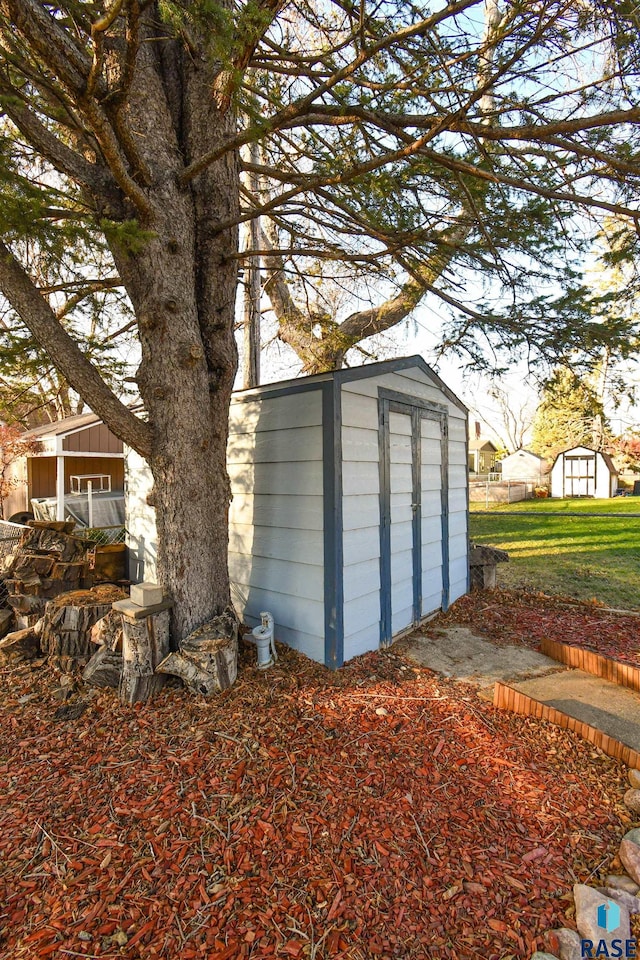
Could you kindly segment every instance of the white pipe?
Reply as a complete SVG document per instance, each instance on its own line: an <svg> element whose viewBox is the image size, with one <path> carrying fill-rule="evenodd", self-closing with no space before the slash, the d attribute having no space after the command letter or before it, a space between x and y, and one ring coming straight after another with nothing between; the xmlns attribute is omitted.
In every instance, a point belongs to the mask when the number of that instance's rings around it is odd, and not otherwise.
<svg viewBox="0 0 640 960"><path fill-rule="evenodd" d="M88 526L91 530L93 527L93 508L92 485L92 481L88 479L87 484L88 510Z"/></svg>
<svg viewBox="0 0 640 960"><path fill-rule="evenodd" d="M64 521L64 515L65 509L64 505L65 489L65 460L64 456L56 456L56 517L57 521Z"/></svg>

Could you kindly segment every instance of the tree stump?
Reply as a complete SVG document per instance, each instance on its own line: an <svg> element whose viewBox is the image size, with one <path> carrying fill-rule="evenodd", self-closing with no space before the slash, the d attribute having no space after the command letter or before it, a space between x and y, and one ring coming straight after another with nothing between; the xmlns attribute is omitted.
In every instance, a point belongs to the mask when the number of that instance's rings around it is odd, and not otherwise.
<svg viewBox="0 0 640 960"><path fill-rule="evenodd" d="M195 630L181 643L179 652L170 653L158 666L158 672L179 676L188 688L195 692L206 696L228 689L235 681L237 674L238 636L238 624L234 613L230 611L214 618Z"/></svg>
<svg viewBox="0 0 640 960"><path fill-rule="evenodd" d="M44 655L50 660L65 669L77 663L86 664L95 652L91 639L91 629L95 623L109 613L115 600L126 596L125 592L119 588L111 586L103 586L87 590L80 590L62 594L47 603L40 632L40 644Z"/></svg>
<svg viewBox="0 0 640 960"><path fill-rule="evenodd" d="M157 665L164 660L169 651L169 611L172 605L169 601L149 607L140 607L127 599L114 603L113 609L122 615L122 672L119 685L119 698L121 702L130 705L150 699L164 684L166 677L155 672Z"/></svg>

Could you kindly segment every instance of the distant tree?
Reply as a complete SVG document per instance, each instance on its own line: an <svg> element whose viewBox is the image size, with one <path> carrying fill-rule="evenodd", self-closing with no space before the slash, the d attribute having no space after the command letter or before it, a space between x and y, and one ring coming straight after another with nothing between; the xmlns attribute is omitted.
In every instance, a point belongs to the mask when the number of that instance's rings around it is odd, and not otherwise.
<svg viewBox="0 0 640 960"><path fill-rule="evenodd" d="M547 459L554 459L561 451L580 445L604 449L602 429L606 424L603 404L595 388L564 366L555 370L552 376L545 384L533 423L531 449L539 455Z"/></svg>
<svg viewBox="0 0 640 960"><path fill-rule="evenodd" d="M20 429L14 425L0 424L0 518L4 519L4 500L19 483L18 479L12 476L12 468L18 460L35 450L37 445L33 438L24 438Z"/></svg>
<svg viewBox="0 0 640 960"><path fill-rule="evenodd" d="M609 437L607 441L607 451L611 456L617 469L620 471L640 472L640 436L637 431L629 431L621 435Z"/></svg>

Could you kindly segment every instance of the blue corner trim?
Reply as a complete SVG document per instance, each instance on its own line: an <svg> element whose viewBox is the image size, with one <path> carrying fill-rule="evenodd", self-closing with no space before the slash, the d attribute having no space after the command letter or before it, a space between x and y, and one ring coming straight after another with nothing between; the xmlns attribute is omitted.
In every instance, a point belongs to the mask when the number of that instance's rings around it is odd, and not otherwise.
<svg viewBox="0 0 640 960"><path fill-rule="evenodd" d="M325 657L325 665L331 669L337 669L344 664L344 582L343 537L342 466L342 421L341 384L333 378L322 383L323 461L324 564Z"/></svg>

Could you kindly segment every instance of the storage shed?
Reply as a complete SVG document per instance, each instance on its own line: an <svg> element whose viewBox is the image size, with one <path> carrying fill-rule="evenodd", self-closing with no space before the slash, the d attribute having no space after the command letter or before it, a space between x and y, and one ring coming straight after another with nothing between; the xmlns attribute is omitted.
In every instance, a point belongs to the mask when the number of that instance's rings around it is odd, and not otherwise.
<svg viewBox="0 0 640 960"><path fill-rule="evenodd" d="M107 518L121 514L122 510L121 500L124 481L124 457L123 444L95 414L90 411L26 431L23 436L34 441L34 450L11 465L11 478L15 483L4 503L4 516L10 519L22 520L32 513L32 499L44 499L53 500L51 507L55 519L63 519L73 494L81 494L80 501L86 500L87 478L91 479L94 491L110 491L102 495L103 502L120 502L118 507L103 506L102 511Z"/></svg>
<svg viewBox="0 0 640 960"><path fill-rule="evenodd" d="M418 356L278 383L236 393L231 406L228 462L233 498L230 514L229 553L230 573L238 613L251 625L259 622L260 612L268 609L275 618L276 638L335 669L354 656L387 644L437 610L445 608L468 590L467 409ZM133 577L154 579L155 545L153 510L145 504L150 482L146 464L131 452L127 458L126 497Z"/></svg>
<svg viewBox="0 0 640 960"><path fill-rule="evenodd" d="M610 457L606 454L583 446L579 446L560 453L554 462L551 471L551 496L556 498L567 497L583 497L610 498L615 495L617 488L617 472Z"/></svg>
<svg viewBox="0 0 640 960"><path fill-rule="evenodd" d="M539 482L543 480L548 473L549 469L547 461L530 451L522 448L503 458L501 462L501 473L503 481L524 480Z"/></svg>

